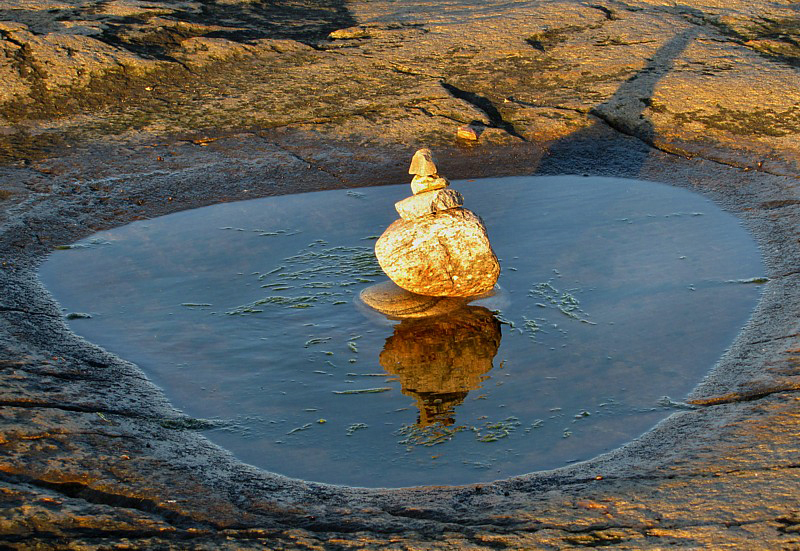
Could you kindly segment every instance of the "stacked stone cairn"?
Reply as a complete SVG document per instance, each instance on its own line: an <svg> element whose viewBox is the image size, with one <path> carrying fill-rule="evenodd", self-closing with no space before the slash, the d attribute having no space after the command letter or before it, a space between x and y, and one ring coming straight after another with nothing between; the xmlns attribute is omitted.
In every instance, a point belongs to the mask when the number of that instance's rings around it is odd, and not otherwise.
<svg viewBox="0 0 800 551"><path fill-rule="evenodd" d="M449 181L439 174L430 149L421 149L414 154L409 171L413 176L411 183L413 195L396 203L395 207L401 218L390 225L376 242L375 251L380 266L396 285L409 292L432 297L474 297L491 292L500 274L499 262L491 247L484 224L478 216L463 207L463 198L459 192L449 188Z"/></svg>

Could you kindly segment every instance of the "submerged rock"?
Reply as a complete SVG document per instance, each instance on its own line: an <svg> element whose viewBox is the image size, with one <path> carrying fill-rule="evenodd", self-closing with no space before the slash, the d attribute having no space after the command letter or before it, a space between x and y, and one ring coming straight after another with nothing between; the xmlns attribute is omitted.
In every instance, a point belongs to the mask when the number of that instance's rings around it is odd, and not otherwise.
<svg viewBox="0 0 800 551"><path fill-rule="evenodd" d="M491 247L485 226L480 218L469 210L462 208L464 198L456 190L443 189L449 185L447 179L439 175L430 149L420 149L413 157L409 172L415 175L411 185L414 195L394 204L401 218L390 225L376 242L375 253L381 268L401 288L420 295L448 297L471 297L486 293L493 289L500 272L499 263Z"/></svg>
<svg viewBox="0 0 800 551"><path fill-rule="evenodd" d="M371 308L388 317L396 319L433 317L448 313L463 307L467 301L461 298L454 297L426 296L413 293L401 288L391 281L387 281L369 287L361 291L359 296L362 302Z"/></svg>

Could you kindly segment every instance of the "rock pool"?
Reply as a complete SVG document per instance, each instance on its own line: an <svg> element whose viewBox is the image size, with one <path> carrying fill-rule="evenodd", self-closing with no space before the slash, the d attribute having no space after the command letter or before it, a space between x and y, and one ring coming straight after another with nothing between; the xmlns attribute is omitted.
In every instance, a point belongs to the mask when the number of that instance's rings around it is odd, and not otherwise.
<svg viewBox="0 0 800 551"><path fill-rule="evenodd" d="M53 254L40 268L40 277L63 307L73 331L140 366L186 414L214 422L206 436L248 463L292 477L330 483L374 487L455 484L489 481L588 459L632 440L672 412L732 342L757 302L763 269L757 247L738 221L703 197L681 189L644 181L593 177L563 176L502 178L452 182L474 212L483 217L501 264L500 290L494 297L438 318L399 322L372 313L356 299L363 288L385 280L372 254L373 241L396 216L392 203L408 195L407 185L318 192L217 205L135 223L98 234Z"/></svg>

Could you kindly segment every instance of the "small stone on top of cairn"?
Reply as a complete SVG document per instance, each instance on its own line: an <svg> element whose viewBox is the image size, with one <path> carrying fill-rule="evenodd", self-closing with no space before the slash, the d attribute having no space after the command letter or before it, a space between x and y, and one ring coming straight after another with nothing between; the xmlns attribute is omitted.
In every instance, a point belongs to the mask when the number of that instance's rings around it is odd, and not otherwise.
<svg viewBox="0 0 800 551"><path fill-rule="evenodd" d="M425 148L417 150L412 158L408 173L417 176L432 176L438 173L436 162L430 149Z"/></svg>
<svg viewBox="0 0 800 551"><path fill-rule="evenodd" d="M414 177L411 184L414 195L398 202L395 206L401 217L389 226L376 243L375 251L379 264L392 281L405 290L421 295L444 297L472 297L484 294L492 290L499 276L500 265L491 247L482 219L463 207L463 197L456 190L446 189L449 185L447 179L439 175L433 155L429 149L420 149L413 157L409 171Z"/></svg>
<svg viewBox="0 0 800 551"><path fill-rule="evenodd" d="M411 183L412 191L415 195L426 191L430 191L444 188L449 186L449 182L446 178L439 176L437 171L436 162L430 149L420 149L413 156L409 170L409 174L415 175Z"/></svg>

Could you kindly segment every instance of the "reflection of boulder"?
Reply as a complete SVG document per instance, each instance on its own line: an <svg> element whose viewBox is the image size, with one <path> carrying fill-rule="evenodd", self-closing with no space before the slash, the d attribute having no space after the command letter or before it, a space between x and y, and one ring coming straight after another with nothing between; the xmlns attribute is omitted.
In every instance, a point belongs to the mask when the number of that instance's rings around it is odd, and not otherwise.
<svg viewBox="0 0 800 551"><path fill-rule="evenodd" d="M424 426L437 422L447 425L454 424L453 408L463 402L469 391L478 389L490 370L501 340L501 330L499 322L487 308L475 306L466 306L457 310L441 316L418 319L406 319L396 326L393 335L387 339L379 360L386 371L397 376L401 384L403 393L416 398L420 411L419 424Z"/></svg>

